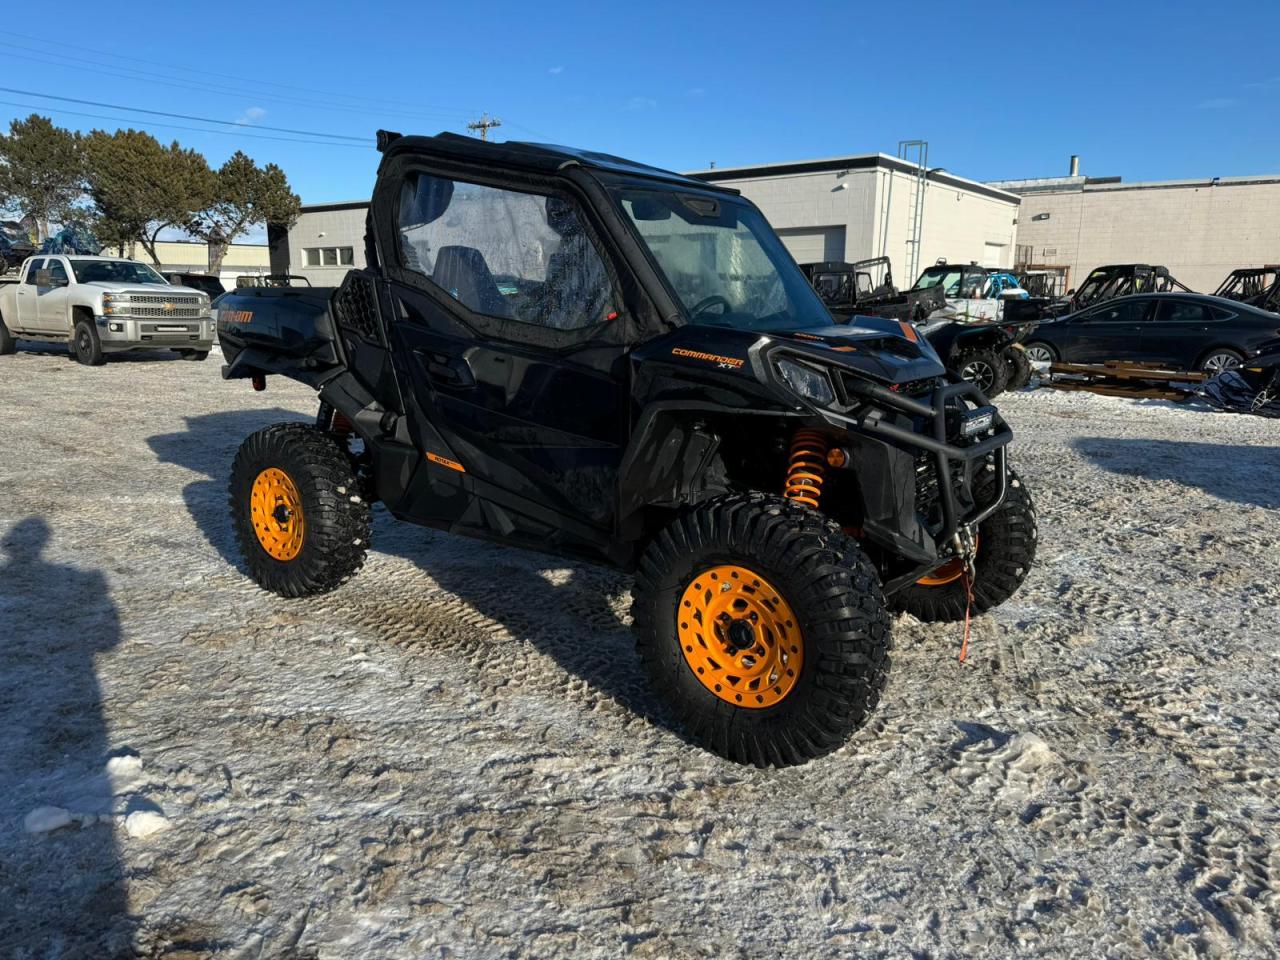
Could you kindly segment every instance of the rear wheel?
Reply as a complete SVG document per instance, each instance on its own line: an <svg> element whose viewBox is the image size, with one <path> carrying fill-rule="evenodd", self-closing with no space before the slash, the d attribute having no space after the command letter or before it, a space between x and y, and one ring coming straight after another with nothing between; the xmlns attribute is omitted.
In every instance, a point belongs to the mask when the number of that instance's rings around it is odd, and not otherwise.
<svg viewBox="0 0 1280 960"><path fill-rule="evenodd" d="M1000 354L993 350L985 348L962 351L956 358L954 367L962 378L976 384L983 393L990 399L1002 393L1006 387L1007 377L1005 363Z"/></svg>
<svg viewBox="0 0 1280 960"><path fill-rule="evenodd" d="M0 355L6 355L13 354L16 350L16 340L8 329L4 322L2 317L0 317Z"/></svg>
<svg viewBox="0 0 1280 960"><path fill-rule="evenodd" d="M1024 349L1019 345L1014 344L1005 348L1003 352L1003 358L1005 362L1007 389L1012 390L1020 390L1029 385L1032 374L1031 363Z"/></svg>
<svg viewBox="0 0 1280 960"><path fill-rule="evenodd" d="M782 498L749 494L723 497L703 503L660 532L643 555L637 575L633 611L639 653L654 686L671 701L689 737L730 760L762 766L798 764L840 748L877 707L890 665L890 626L876 573L858 545L821 514Z"/></svg>
<svg viewBox="0 0 1280 960"><path fill-rule="evenodd" d="M1036 516L1029 493L1016 473L1010 470L1005 498L1000 507L980 525L976 533L977 548L974 560L973 612L982 613L1005 602L1019 589L1034 563L1037 540ZM915 583L893 594L889 600L892 610L910 613L924 622L952 622L964 619L968 604L962 564L957 560L942 566ZM995 492L996 475L989 471L978 484L978 502L988 502Z"/></svg>
<svg viewBox="0 0 1280 960"><path fill-rule="evenodd" d="M105 361L100 340L94 323L88 319L79 319L76 323L73 331L71 348L76 361L82 364L93 366L102 365Z"/></svg>
<svg viewBox="0 0 1280 960"><path fill-rule="evenodd" d="M331 436L308 424L286 423L265 428L245 439L234 460L229 492L233 523L241 553L254 580L267 590L289 598L330 592L355 574L363 564L370 537L371 518L369 506L360 495L358 482L348 455Z"/></svg>
<svg viewBox="0 0 1280 960"><path fill-rule="evenodd" d="M1199 369L1204 372L1213 375L1232 369L1241 367L1244 357L1236 351L1226 348L1217 348L1212 350L1201 359Z"/></svg>

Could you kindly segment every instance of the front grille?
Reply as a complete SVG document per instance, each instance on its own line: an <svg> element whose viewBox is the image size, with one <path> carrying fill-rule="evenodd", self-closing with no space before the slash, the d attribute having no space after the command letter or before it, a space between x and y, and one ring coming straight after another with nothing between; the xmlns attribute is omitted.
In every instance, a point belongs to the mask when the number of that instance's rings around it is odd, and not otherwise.
<svg viewBox="0 0 1280 960"><path fill-rule="evenodd" d="M138 306L136 299L129 307L130 315L136 318L151 319L194 319L200 317L201 313L198 307L190 306L173 306L167 309L163 306L156 307L148 306Z"/></svg>
<svg viewBox="0 0 1280 960"><path fill-rule="evenodd" d="M198 307L201 298L193 295L177 295L169 296L145 294L130 294L129 299L132 305L156 305L162 309L166 304L171 305L175 308L189 306Z"/></svg>

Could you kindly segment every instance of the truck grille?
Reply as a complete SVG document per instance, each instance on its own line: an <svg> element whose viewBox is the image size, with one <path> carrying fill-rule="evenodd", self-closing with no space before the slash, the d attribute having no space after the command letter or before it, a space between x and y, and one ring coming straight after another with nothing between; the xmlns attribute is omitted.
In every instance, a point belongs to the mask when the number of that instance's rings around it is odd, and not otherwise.
<svg viewBox="0 0 1280 960"><path fill-rule="evenodd" d="M129 302L130 316L147 319L194 319L200 317L200 298L193 295L177 295L169 296L145 294L131 294Z"/></svg>

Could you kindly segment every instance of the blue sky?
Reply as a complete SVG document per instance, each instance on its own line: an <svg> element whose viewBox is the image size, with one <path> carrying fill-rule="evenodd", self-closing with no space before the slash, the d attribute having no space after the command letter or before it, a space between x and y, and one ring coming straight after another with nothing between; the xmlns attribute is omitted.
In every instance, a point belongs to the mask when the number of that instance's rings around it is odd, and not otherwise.
<svg viewBox="0 0 1280 960"><path fill-rule="evenodd" d="M846 3L616 4L600 3L231 3L190 5L125 15L120 4L70 2L53 18L10 18L0 35L1 87L241 123L218 134L161 125L209 126L0 91L0 122L38 110L76 128L135 126L202 150L215 165L236 148L281 165L306 203L366 197L377 165L371 137L378 126L412 132L459 131L484 110L504 120L496 138L543 140L599 149L678 170L878 151L893 153L900 138L928 139L931 164L978 180L1065 174L1069 154L1080 153L1085 174L1135 180L1280 172L1280 67L1273 56L1280 4L1269 2L960 3L872 4ZM283 142L267 126L368 138L366 147Z"/></svg>

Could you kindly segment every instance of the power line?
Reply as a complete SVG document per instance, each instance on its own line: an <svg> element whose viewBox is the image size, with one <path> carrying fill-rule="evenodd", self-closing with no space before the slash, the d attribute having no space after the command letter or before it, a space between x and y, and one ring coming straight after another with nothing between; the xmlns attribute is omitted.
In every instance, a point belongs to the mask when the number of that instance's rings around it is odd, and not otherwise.
<svg viewBox="0 0 1280 960"><path fill-rule="evenodd" d="M201 128L153 121L150 126L159 128L183 130L215 135L230 136L282 142L297 143L359 149L368 145L362 144L261 135L236 131ZM25 109L40 110L55 114L77 116L123 123L137 122L126 117L115 117L66 109L59 107L50 107L4 100L0 100L0 105L19 107Z"/></svg>
<svg viewBox="0 0 1280 960"><path fill-rule="evenodd" d="M122 110L128 113L137 113L243 128L246 124L229 121L183 114L173 113L42 93L0 86L0 92L118 110ZM367 144L370 138L278 127L264 125L254 125L255 129L294 134L310 137L318 137Z"/></svg>
<svg viewBox="0 0 1280 960"><path fill-rule="evenodd" d="M367 116L371 107L337 104L333 102L288 96L206 82L196 82L130 67L121 67L99 61L55 53L0 40L0 47L29 51L28 53L5 53L7 57L56 66L73 66L79 71L203 92L218 92L265 101L320 108L326 110L361 114ZM411 119L432 120L461 118L470 111L413 112L400 110L388 110L384 107L381 111L384 115Z"/></svg>
<svg viewBox="0 0 1280 960"><path fill-rule="evenodd" d="M264 85L318 95L331 99L338 98L385 108L386 104L392 103L411 108L431 107L457 115L472 113L472 109L461 110L430 104L423 104L400 100L391 100L383 97L372 98L264 80L259 77L248 77L224 74L224 79L242 81L258 87ZM28 35L10 32L8 36L48 46L54 46L111 59L134 62L136 58L112 53L106 50L85 47ZM150 60L152 65L195 75L204 80L208 79L210 71L174 63Z"/></svg>

